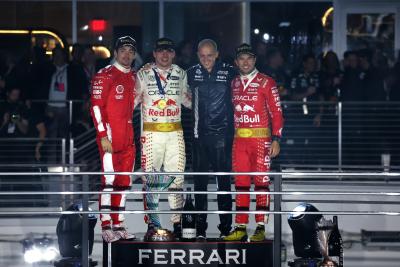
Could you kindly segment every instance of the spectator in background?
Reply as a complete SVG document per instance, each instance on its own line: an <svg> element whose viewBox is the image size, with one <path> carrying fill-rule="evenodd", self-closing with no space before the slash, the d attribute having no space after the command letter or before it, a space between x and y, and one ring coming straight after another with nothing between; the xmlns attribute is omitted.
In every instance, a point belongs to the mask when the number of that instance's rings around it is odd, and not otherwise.
<svg viewBox="0 0 400 267"><path fill-rule="evenodd" d="M359 65L361 69L361 72L362 88L364 88L365 101L386 101L386 92L385 94L382 72L372 65L372 61L373 53L370 49L363 49L358 52L359 60Z"/></svg>
<svg viewBox="0 0 400 267"><path fill-rule="evenodd" d="M288 97L288 92L289 94L288 88L289 78L286 74L284 67L284 59L281 52L278 48L272 48L267 51L266 58L266 65L264 73L270 76L276 83L280 94L281 100L286 100Z"/></svg>
<svg viewBox="0 0 400 267"><path fill-rule="evenodd" d="M1 105L0 114L2 121L0 125L0 136L9 138L16 137L24 137L28 132L28 121L25 108L23 104L20 99L21 95L21 91L17 86L7 90L7 99L5 103Z"/></svg>
<svg viewBox="0 0 400 267"><path fill-rule="evenodd" d="M0 137L5 138L19 138L26 137L28 130L28 126L29 124L25 109L23 104L20 100L21 95L21 91L18 87L14 87L7 90L7 98L5 103L1 103L0 108ZM21 150L25 150L25 145L17 141L8 140L7 142L1 144L0 149L0 153L5 163L21 163L26 162L26 153L21 153Z"/></svg>
<svg viewBox="0 0 400 267"><path fill-rule="evenodd" d="M319 157L322 164L333 164L337 162L337 119L336 115L337 109L337 104L340 92L340 85L343 73L340 68L340 63L338 57L333 51L328 51L323 57L321 63L321 69L319 73L320 89L321 99L326 102L321 105L323 116L321 120L319 131L321 135L319 140L324 143L324 151L328 151Z"/></svg>
<svg viewBox="0 0 400 267"><path fill-rule="evenodd" d="M90 95L89 88L90 88L90 84L92 79L96 73L96 56L94 51L92 47L88 45L89 46L85 46L82 59L84 72L85 74L87 89L85 93L88 97Z"/></svg>
<svg viewBox="0 0 400 267"><path fill-rule="evenodd" d="M359 67L358 60L358 54L354 51L346 51L344 54L343 67L344 65L344 71L340 86L340 96L341 100L345 102L350 101L364 101L364 96L363 89L361 85L361 76L360 78L361 71Z"/></svg>
<svg viewBox="0 0 400 267"><path fill-rule="evenodd" d="M321 69L319 78L320 84L320 90L324 100L327 101L337 102L339 92L338 92L343 74L340 68L340 64L337 55L333 51L329 51L323 56L321 64Z"/></svg>
<svg viewBox="0 0 400 267"><path fill-rule="evenodd" d="M34 150L31 157L35 162L43 162L45 157L44 156L43 146L45 142L45 139L47 134L47 130L45 124L45 119L44 114L40 113L37 108L33 107L32 106L30 101L26 101L27 112L29 121L28 137L39 139L35 140L33 146Z"/></svg>
<svg viewBox="0 0 400 267"><path fill-rule="evenodd" d="M314 54L306 54L302 60L302 69L298 75L292 76L289 95L291 100L304 102L301 104L294 104L290 108L290 116L287 116L287 132L293 131L288 138L292 136L294 144L299 151L304 151L305 155L296 155L299 156L298 160L303 163L314 163L315 153L318 146L317 140L318 136L318 129L321 123L322 107L320 104L311 103L315 101L322 101L323 97L319 90L319 79L317 71L317 63Z"/></svg>
<svg viewBox="0 0 400 267"><path fill-rule="evenodd" d="M187 41L183 41L178 45L177 52L177 57L176 64L181 67L181 68L186 70L187 69L196 63L195 55L193 49L193 43L190 41L185 40Z"/></svg>

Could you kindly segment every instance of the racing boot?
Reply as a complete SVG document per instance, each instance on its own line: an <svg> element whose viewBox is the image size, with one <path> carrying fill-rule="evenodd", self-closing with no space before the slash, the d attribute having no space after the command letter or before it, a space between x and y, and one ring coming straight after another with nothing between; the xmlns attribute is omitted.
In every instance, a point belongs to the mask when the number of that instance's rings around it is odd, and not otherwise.
<svg viewBox="0 0 400 267"><path fill-rule="evenodd" d="M247 241L248 237L247 234L246 225L237 225L231 233L222 239L225 241L240 241L244 242Z"/></svg>
<svg viewBox="0 0 400 267"><path fill-rule="evenodd" d="M121 226L117 227L113 227L114 234L121 240L135 239L137 237L133 234L128 232L126 228L124 226Z"/></svg>
<svg viewBox="0 0 400 267"><path fill-rule="evenodd" d="M255 230L254 234L250 237L250 241L253 242L260 242L265 240L265 226L260 224L259 223Z"/></svg>
<svg viewBox="0 0 400 267"><path fill-rule="evenodd" d="M120 239L119 236L117 236L111 228L111 226L107 225L102 227L102 236L103 240L107 243L111 243L119 240Z"/></svg>

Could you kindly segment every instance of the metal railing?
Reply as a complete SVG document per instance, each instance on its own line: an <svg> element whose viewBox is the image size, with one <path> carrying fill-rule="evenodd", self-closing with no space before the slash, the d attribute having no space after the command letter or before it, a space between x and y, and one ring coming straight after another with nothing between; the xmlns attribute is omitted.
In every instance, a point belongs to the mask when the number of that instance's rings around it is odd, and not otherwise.
<svg viewBox="0 0 400 267"><path fill-rule="evenodd" d="M367 196L371 198L358 200L357 203L380 204L386 201L371 199L374 197L387 197L391 198L395 197L397 200L390 201L394 207L398 207L399 202L400 190L393 190L393 184L400 185L400 172L340 172L288 171L284 172L271 172L265 173L261 172L243 173L206 173L209 175L236 175L240 174L259 175L269 175L273 183L273 191L269 192L248 192L247 194L254 195L261 194L270 194L273 198L273 210L269 211L218 211L214 210L206 211L195 211L195 213L224 214L246 213L251 214L269 214L274 216L274 267L280 266L280 262L282 227L282 215L294 213L290 210L282 210L282 204L286 202L292 202L295 200L284 198L292 196L301 197L306 199L310 196L325 196L330 204L343 204L342 200L333 197L343 196L355 198L361 196ZM101 194L116 194L125 193L132 196L141 198L143 194L155 193L166 194L171 193L164 191L157 191L147 192L139 190L124 192L119 191L111 192L88 191L88 177L91 175L99 176L103 174L122 174L136 176L148 175L151 173L137 172L110 172L106 173L98 172L81 172L65 171L61 173L50 172L46 173L22 172L7 172L0 173L0 177L7 176L11 177L26 176L34 179L38 176L45 176L54 179L68 177L73 177L76 184L77 177L81 177L82 185L80 189L76 190L44 191L40 192L24 191L16 192L0 192L1 197L12 195L29 195L31 196L40 194L46 196L57 195L65 201L71 201L70 197L74 198L78 197L83 200L83 211L75 212L62 210L56 211L42 211L38 210L24 211L4 211L0 212L0 216L28 216L46 214L47 216L51 215L72 214L82 214L86 221L89 214L108 213L115 213L115 211L105 212L101 212L98 210L89 211L89 196ZM290 181L296 180L300 182L306 179L317 179L325 181L337 182L337 184L342 184L345 180L354 181L360 181L367 178L373 179L377 181L385 180L386 190L374 191L369 191L349 190L345 191L311 190L284 190L283 185ZM376 216L400 216L400 210L377 210L373 208L370 210L354 210L338 209L336 205L336 209L322 210L318 212L309 212L313 214L336 215L348 215L357 216L361 215ZM172 211L168 210L152 211L146 211L139 209L122 211L121 213L128 214L161 213L159 214L182 213L193 213L193 211ZM83 239L84 243L82 253L82 266L88 266L87 237L88 232L87 224L83 224ZM246 194L245 192L235 192L199 191L197 192L181 192L184 194L205 194L209 195L228 194ZM177 173L168 173L160 172L151 174L158 175L172 175L183 174L187 176L191 176L204 175L204 173L193 172ZM354 203L350 198L347 203ZM360 188L365 184L359 183Z"/></svg>

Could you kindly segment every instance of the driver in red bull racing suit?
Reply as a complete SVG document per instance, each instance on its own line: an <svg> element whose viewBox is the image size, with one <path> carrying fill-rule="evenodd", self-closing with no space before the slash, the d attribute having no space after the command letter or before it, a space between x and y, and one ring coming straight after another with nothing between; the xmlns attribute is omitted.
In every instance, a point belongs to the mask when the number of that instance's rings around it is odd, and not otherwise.
<svg viewBox="0 0 400 267"><path fill-rule="evenodd" d="M232 100L234 108L234 119L235 133L233 147L233 172L266 172L270 170L270 159L278 155L280 151L279 141L281 137L283 125L283 119L278 90L274 80L268 76L259 72L255 67L256 57L250 45L243 44L236 49L236 58L235 62L239 69L240 75L235 78L232 82ZM250 191L251 179L253 179L255 186L254 191L265 192L269 191L269 185L270 181L268 176L259 176L239 175L235 177L235 187L237 191ZM235 219L236 227L230 234L223 239L226 241L243 241L247 240L247 235L246 226L249 222L249 218L248 214L242 214L238 213ZM255 217L257 227L254 234L250 237L250 241L263 241L265 237L265 227L268 217L262 214L256 214ZM237 194L236 197L236 211L249 211L250 199L250 195ZM256 210L269 211L270 195L261 194L256 196Z"/></svg>
<svg viewBox="0 0 400 267"><path fill-rule="evenodd" d="M135 105L141 103L142 121L141 147L142 151L141 160L142 169L146 172L184 172L186 160L184 139L181 121L182 105L191 109L191 99L188 89L186 72L176 65L172 64L175 54L174 43L168 37L157 40L153 55L156 63L150 68L143 68L137 74L138 79ZM168 188L170 192L168 199L171 210L182 210L184 202L183 196L179 191L183 190L184 175L168 176L156 176L150 174L143 178L144 191L161 190ZM151 237L154 232L162 226L158 214L149 214L145 216L145 221L148 225L148 230L145 236L145 240ZM144 210L158 210L159 194L145 194L144 199ZM174 228L174 236L179 238L181 233L180 214L173 214L171 218Z"/></svg>

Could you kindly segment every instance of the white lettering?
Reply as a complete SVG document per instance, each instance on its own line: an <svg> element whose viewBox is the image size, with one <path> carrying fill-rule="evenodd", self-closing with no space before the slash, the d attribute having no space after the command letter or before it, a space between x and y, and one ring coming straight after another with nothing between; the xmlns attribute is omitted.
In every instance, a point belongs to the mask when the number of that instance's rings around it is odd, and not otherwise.
<svg viewBox="0 0 400 267"><path fill-rule="evenodd" d="M234 97L233 95L233 100L246 101L257 101L258 97L254 95L255 96L243 95L235 95Z"/></svg>
<svg viewBox="0 0 400 267"><path fill-rule="evenodd" d="M150 259L149 255L147 255L152 253L152 250L150 249L139 249L139 263L137 264L143 264L143 259ZM148 253L149 254L144 254L144 253Z"/></svg>
<svg viewBox="0 0 400 267"><path fill-rule="evenodd" d="M206 263L206 264L210 264L212 262L218 262L219 264L223 264L223 262L218 253L218 250L214 249L213 249L211 254L209 258Z"/></svg>
<svg viewBox="0 0 400 267"><path fill-rule="evenodd" d="M227 249L226 251L226 255L225 264L230 264L230 260L232 259L233 260L235 264L240 264L238 260L238 259L240 255L239 251L235 249Z"/></svg>
<svg viewBox="0 0 400 267"><path fill-rule="evenodd" d="M186 256L186 252L184 250L178 249L172 249L171 252L171 264L175 264L175 260L179 260L181 264L186 264L184 260L184 259Z"/></svg>
<svg viewBox="0 0 400 267"><path fill-rule="evenodd" d="M205 252L200 249L189 249L188 252L182 249L139 249L139 255L138 264L142 265L145 264L163 265L166 264L180 264L184 265L189 264L198 264L207 265L211 264L213 265L217 263L229 265L230 264L246 264L247 260L247 253L246 249L236 250L238 249L225 249L225 263L223 260L217 249L212 249L212 250L209 256L205 256ZM168 257L170 254L170 258Z"/></svg>
<svg viewBox="0 0 400 267"><path fill-rule="evenodd" d="M202 259L204 256L204 252L201 250L197 249L195 250L190 250L189 253L189 264L193 264L194 260L196 260L200 263L198 264L204 264L203 260Z"/></svg>
<svg viewBox="0 0 400 267"><path fill-rule="evenodd" d="M165 254L169 252L165 249L158 249L154 251L154 264L168 264L168 260L165 260ZM161 260L164 259L163 261ZM162 253L164 254L161 254Z"/></svg>
<svg viewBox="0 0 400 267"><path fill-rule="evenodd" d="M148 115L151 116L163 117L164 116L179 116L180 112L180 110L179 108L171 109L167 109L159 111L160 110L155 110L150 108L149 110L148 108Z"/></svg>
<svg viewBox="0 0 400 267"><path fill-rule="evenodd" d="M235 122L238 123L259 123L260 121L259 115L258 114L253 117L252 117L248 115L242 115L239 117L235 116Z"/></svg>

